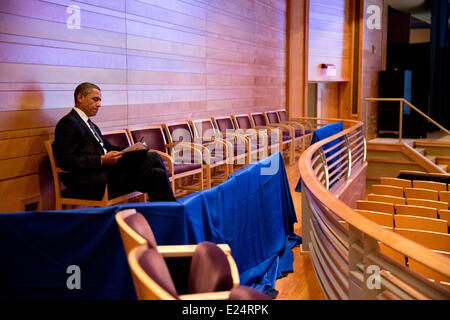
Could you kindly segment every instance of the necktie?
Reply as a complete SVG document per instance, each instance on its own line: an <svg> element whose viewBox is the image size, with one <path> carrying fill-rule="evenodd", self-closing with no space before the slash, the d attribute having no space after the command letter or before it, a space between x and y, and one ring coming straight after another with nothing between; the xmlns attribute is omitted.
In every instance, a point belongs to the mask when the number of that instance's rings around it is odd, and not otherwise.
<svg viewBox="0 0 450 320"><path fill-rule="evenodd" d="M100 143L101 144L103 145L103 141L102 139L95 129L95 127L94 127L92 122L89 118L88 121L87 121L95 136Z"/></svg>
<svg viewBox="0 0 450 320"><path fill-rule="evenodd" d="M87 121L95 136L102 147L102 148L105 154L106 152L103 146L104 146L104 142L103 140L96 130L91 120L89 118Z"/></svg>

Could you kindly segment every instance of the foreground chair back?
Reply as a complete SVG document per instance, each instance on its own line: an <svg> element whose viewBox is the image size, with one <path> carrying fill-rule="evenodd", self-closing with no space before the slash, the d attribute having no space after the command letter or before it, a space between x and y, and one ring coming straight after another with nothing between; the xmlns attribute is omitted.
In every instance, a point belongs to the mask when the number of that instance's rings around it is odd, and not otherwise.
<svg viewBox="0 0 450 320"><path fill-rule="evenodd" d="M141 197L143 202L147 200L146 195L140 192L122 193L114 193L108 191L108 186L106 185L104 194L102 200L91 200L80 198L75 191L64 188L59 175L68 172L61 169L56 163L53 151L53 140L44 141L44 145L48 154L52 170L55 192L55 206L56 210L62 210L64 205L80 205L98 207L108 206L120 203L137 197Z"/></svg>
<svg viewBox="0 0 450 320"><path fill-rule="evenodd" d="M127 257L130 265L137 294L140 299L209 299L227 299L231 288L239 285L239 274L235 262L231 255L229 246L222 244L217 245L207 241L194 245L158 246L150 226L144 216L132 209L119 211L115 217L118 225ZM172 257L192 257L188 280L188 294L179 296L164 259ZM199 293L207 293L205 297L194 295Z"/></svg>

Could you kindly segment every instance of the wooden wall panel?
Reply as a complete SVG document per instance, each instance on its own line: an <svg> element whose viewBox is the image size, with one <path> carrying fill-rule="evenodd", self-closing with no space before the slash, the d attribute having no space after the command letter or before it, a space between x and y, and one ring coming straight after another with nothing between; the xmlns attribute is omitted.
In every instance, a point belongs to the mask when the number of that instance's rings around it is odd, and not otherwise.
<svg viewBox="0 0 450 320"><path fill-rule="evenodd" d="M40 199L42 209L53 209L52 183L43 142L53 137L54 125L73 107L73 91L77 84L86 81L98 84L102 89L103 97L101 110L94 120L104 130L108 130L198 118L251 112L286 107L286 0L116 0L1 0L0 5L0 146L2 152L0 159L0 212L23 211L25 202ZM78 6L80 10L80 29L67 25L73 12L67 11L69 6Z"/></svg>
<svg viewBox="0 0 450 320"><path fill-rule="evenodd" d="M378 5L382 11L381 29L369 29L364 23L363 30L363 46L362 59L361 82L360 119L366 123L366 131L368 140L377 136L378 104L373 102L366 104L364 98L378 97L379 79L379 72L385 68L385 63L384 59L385 55L387 38L386 34L387 26L387 6L383 0L364 0L364 22L368 19L367 8L371 5Z"/></svg>
<svg viewBox="0 0 450 320"><path fill-rule="evenodd" d="M352 32L353 20L351 0L338 0L334 1L328 0L309 0L309 48L308 81L313 82L344 81L352 81L352 58L353 36ZM325 70L320 68L320 64L334 64L336 67L336 76L328 76Z"/></svg>

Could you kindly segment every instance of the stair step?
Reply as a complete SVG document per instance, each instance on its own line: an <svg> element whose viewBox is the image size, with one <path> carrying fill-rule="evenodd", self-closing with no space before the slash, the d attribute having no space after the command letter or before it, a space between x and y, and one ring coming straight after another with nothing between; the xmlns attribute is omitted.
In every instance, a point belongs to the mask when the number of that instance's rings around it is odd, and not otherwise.
<svg viewBox="0 0 450 320"><path fill-rule="evenodd" d="M429 155L427 155L426 158L428 158L431 162L436 163L436 160L437 156Z"/></svg>
<svg viewBox="0 0 450 320"><path fill-rule="evenodd" d="M448 172L448 165L446 164L438 164L437 166L444 170L446 172Z"/></svg>
<svg viewBox="0 0 450 320"><path fill-rule="evenodd" d="M414 148L415 150L423 155L425 155L425 153L426 149L424 148Z"/></svg>

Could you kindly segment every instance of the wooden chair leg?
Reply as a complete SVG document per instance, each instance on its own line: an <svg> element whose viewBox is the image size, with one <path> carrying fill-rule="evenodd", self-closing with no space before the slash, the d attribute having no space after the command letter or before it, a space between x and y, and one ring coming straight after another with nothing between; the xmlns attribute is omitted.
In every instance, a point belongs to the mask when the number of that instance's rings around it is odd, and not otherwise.
<svg viewBox="0 0 450 320"><path fill-rule="evenodd" d="M206 186L207 188L211 188L212 184L211 177L211 170L210 165L206 165L205 167L206 173Z"/></svg>

